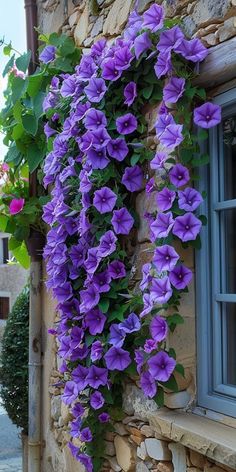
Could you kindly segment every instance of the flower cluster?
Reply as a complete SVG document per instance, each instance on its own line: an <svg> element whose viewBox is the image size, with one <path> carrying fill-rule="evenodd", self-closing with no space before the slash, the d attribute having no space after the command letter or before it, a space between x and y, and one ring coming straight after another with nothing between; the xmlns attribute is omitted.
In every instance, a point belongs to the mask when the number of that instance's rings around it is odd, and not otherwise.
<svg viewBox="0 0 236 472"><path fill-rule="evenodd" d="M191 155L197 151L191 137L192 115L190 99L198 92L190 83L193 73L188 61L194 65L206 57L207 51L198 39L187 40L178 26L166 29L163 8L155 3L141 17L136 11L132 12L123 35L109 47L104 38L93 44L90 54L83 54L74 74L65 74L53 79L43 106L50 118L45 128L50 150L44 166L44 185L53 184L52 200L44 206L44 221L52 227L48 233L44 256L47 261L48 287L57 299L60 323L50 332L57 336L61 361L60 370L65 379L63 401L70 406L73 419L70 424L71 439L69 446L73 455L90 472L94 467L99 470L102 451L96 453L102 429L109 421L114 409L113 405L117 387L122 383L121 373L137 372L140 376L140 385L145 395L159 402L163 384L173 379L173 373L178 367L173 352L167 350L165 342L169 328L168 306L176 306L182 290L186 290L192 278L191 270L185 266L172 244L175 239L185 244L196 241L202 225L201 219L192 214L202 202L202 195L191 186L190 164L181 163L181 148L185 146ZM140 293L130 293L128 288L131 264L126 242L135 238L138 221L134 206L135 194L144 188L143 164L150 160L151 179L145 184L148 194L156 190L157 213L145 215L150 227L150 239L154 246L153 261L143 265ZM145 138L146 124L142 112L148 94L151 103L163 100L158 112L155 128L160 148L155 154L147 148ZM219 107L209 102L195 108L193 118L195 124L205 129L215 125L221 120ZM56 51L46 48L41 55L41 60L47 63L54 60ZM81 448L74 445L73 438L80 438Z"/></svg>

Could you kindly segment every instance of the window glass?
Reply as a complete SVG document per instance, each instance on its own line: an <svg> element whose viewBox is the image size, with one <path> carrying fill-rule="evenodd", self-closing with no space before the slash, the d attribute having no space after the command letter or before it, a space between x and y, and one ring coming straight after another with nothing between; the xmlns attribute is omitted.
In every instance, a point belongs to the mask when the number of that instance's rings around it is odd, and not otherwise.
<svg viewBox="0 0 236 472"><path fill-rule="evenodd" d="M220 212L220 233L221 255L221 293L236 293L236 208L232 209L223 211ZM235 175L235 181L236 179L236 173Z"/></svg>
<svg viewBox="0 0 236 472"><path fill-rule="evenodd" d="M222 303L224 324L222 331L223 335L223 383L226 384L236 386L236 303Z"/></svg>
<svg viewBox="0 0 236 472"><path fill-rule="evenodd" d="M222 200L230 200L236 198L236 114L226 118L223 122L223 159L224 185L224 191L222 196Z"/></svg>

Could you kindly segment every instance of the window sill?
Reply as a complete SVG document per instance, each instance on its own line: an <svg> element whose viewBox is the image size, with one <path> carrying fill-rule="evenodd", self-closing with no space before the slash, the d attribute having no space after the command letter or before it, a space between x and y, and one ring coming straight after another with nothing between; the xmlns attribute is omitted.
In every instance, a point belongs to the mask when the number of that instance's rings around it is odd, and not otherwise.
<svg viewBox="0 0 236 472"><path fill-rule="evenodd" d="M157 433L161 434L167 438L179 443L188 448L192 449L209 458L217 462L228 466L236 470L236 429L197 415L180 411L173 411L163 408L159 412L150 414L149 419L151 425Z"/></svg>

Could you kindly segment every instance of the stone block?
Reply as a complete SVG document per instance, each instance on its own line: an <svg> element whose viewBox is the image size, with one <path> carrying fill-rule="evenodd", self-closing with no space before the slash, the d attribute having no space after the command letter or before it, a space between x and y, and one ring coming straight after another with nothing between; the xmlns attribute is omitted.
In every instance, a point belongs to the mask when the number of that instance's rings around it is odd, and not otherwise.
<svg viewBox="0 0 236 472"><path fill-rule="evenodd" d="M72 418L72 416L67 405L65 405L62 401L61 404L61 416L65 424L67 424Z"/></svg>
<svg viewBox="0 0 236 472"><path fill-rule="evenodd" d="M209 47L214 46L219 43L219 35L218 31L214 33L212 33L202 37L201 39L203 43L206 47Z"/></svg>
<svg viewBox="0 0 236 472"><path fill-rule="evenodd" d="M78 11L74 11L70 16L68 20L70 28L72 28L76 23L78 19L79 13Z"/></svg>
<svg viewBox="0 0 236 472"><path fill-rule="evenodd" d="M140 225L138 231L138 242L142 243L143 242L150 241L149 230L149 225L147 221L144 217L145 212L152 213L153 213L157 211L157 207L156 198L157 192L153 192L150 194L148 194L144 191L137 196L136 203L136 210L139 216L140 221Z"/></svg>
<svg viewBox="0 0 236 472"><path fill-rule="evenodd" d="M132 442L138 446L141 444L142 440L143 439L139 437L134 435L130 435L129 437Z"/></svg>
<svg viewBox="0 0 236 472"><path fill-rule="evenodd" d="M145 444L147 451L148 456L153 459L163 461L167 461L171 459L171 454L168 448L168 446L167 442L163 441L153 438L149 438L145 440Z"/></svg>
<svg viewBox="0 0 236 472"><path fill-rule="evenodd" d="M182 363L185 366L189 367L195 358L196 353L195 346L195 324L193 318L189 317L185 319L183 324L177 326L174 333L169 333L168 340L170 346L175 349L177 357L178 362ZM180 312L182 315L181 307Z"/></svg>
<svg viewBox="0 0 236 472"><path fill-rule="evenodd" d="M164 404L167 408L172 409L177 409L186 408L190 401L191 401L191 397L189 393L185 390L180 392L174 393L165 393L164 398Z"/></svg>
<svg viewBox="0 0 236 472"><path fill-rule="evenodd" d="M154 430L148 425L143 425L140 429L141 433L146 437L148 438L149 437L154 437Z"/></svg>
<svg viewBox="0 0 236 472"><path fill-rule="evenodd" d="M115 423L114 426L115 432L119 434L121 436L122 436L128 435L128 432L122 423Z"/></svg>
<svg viewBox="0 0 236 472"><path fill-rule="evenodd" d="M146 466L144 462L139 462L136 464L136 468L135 471L138 472L149 472L149 470L147 466Z"/></svg>
<svg viewBox="0 0 236 472"><path fill-rule="evenodd" d="M202 469L200 469L196 467L187 467L187 472L203 472Z"/></svg>
<svg viewBox="0 0 236 472"><path fill-rule="evenodd" d="M219 41L222 42L236 35L236 17L234 16L225 21L223 25L219 27L218 32Z"/></svg>
<svg viewBox="0 0 236 472"><path fill-rule="evenodd" d="M81 46L86 38L87 38L87 34L89 23L89 7L87 2L83 11L79 17L74 33L74 36L75 42L77 46Z"/></svg>
<svg viewBox="0 0 236 472"><path fill-rule="evenodd" d="M223 18L228 14L231 7L231 0L221 0L219 3L214 0L199 0L196 4L193 11L191 16L193 21L197 27L207 26L208 24L220 22L221 23Z"/></svg>
<svg viewBox="0 0 236 472"><path fill-rule="evenodd" d="M114 457L109 457L107 456L106 458L110 465L112 469L112 471L116 472L120 472L122 470L118 463L117 462L116 458Z"/></svg>
<svg viewBox="0 0 236 472"><path fill-rule="evenodd" d="M140 244L136 247L134 255L133 254L132 264L134 272L134 279L138 281L142 280L142 268L145 263L150 263L153 257L153 247L151 243L143 243L141 244Z"/></svg>
<svg viewBox="0 0 236 472"><path fill-rule="evenodd" d="M148 457L147 455L147 451L146 447L145 442L143 442L139 445L141 446L138 446L137 451L137 457L143 460L144 460Z"/></svg>
<svg viewBox="0 0 236 472"><path fill-rule="evenodd" d="M138 13L142 13L143 11L147 9L147 8L152 2L152 0L137 0L136 6Z"/></svg>
<svg viewBox="0 0 236 472"><path fill-rule="evenodd" d="M171 462L160 462L157 466L157 471L160 472L173 472L173 466Z"/></svg>
<svg viewBox="0 0 236 472"><path fill-rule="evenodd" d="M56 395L58 396L53 396L51 399L51 416L53 420L58 421L60 416L61 416L61 395Z"/></svg>
<svg viewBox="0 0 236 472"><path fill-rule="evenodd" d="M103 16L99 16L95 23L92 29L90 34L92 38L96 37L100 33L102 32L104 20L104 16L102 15Z"/></svg>
<svg viewBox="0 0 236 472"><path fill-rule="evenodd" d="M204 468L204 472L224 472L224 469L218 466L211 464L206 464Z"/></svg>
<svg viewBox="0 0 236 472"><path fill-rule="evenodd" d="M152 413L158 410L157 404L152 399L147 399L139 388L132 384L127 384L123 396L123 408L126 413L130 415L134 414L138 415L140 419L147 420L148 414Z"/></svg>
<svg viewBox="0 0 236 472"><path fill-rule="evenodd" d="M107 441L105 441L105 454L108 456L115 456L115 451L116 453L115 448L113 442Z"/></svg>
<svg viewBox="0 0 236 472"><path fill-rule="evenodd" d="M132 0L115 0L109 13L104 24L103 30L103 34L106 35L110 36L114 35L119 34L121 33L124 26L127 21L131 7L132 3Z"/></svg>
<svg viewBox="0 0 236 472"><path fill-rule="evenodd" d="M117 435L114 440L114 444L115 448L117 462L124 472L130 472L135 470L136 452L134 448L131 444L129 444L128 440L123 437Z"/></svg>
<svg viewBox="0 0 236 472"><path fill-rule="evenodd" d="M186 472L186 466L187 468L186 459L186 452L185 447L180 444L176 443L171 443L167 446L172 453L172 461L174 469L174 472Z"/></svg>
<svg viewBox="0 0 236 472"><path fill-rule="evenodd" d="M193 450L189 450L190 457L190 461L192 465L198 468L203 469L205 462L205 457L197 452Z"/></svg>

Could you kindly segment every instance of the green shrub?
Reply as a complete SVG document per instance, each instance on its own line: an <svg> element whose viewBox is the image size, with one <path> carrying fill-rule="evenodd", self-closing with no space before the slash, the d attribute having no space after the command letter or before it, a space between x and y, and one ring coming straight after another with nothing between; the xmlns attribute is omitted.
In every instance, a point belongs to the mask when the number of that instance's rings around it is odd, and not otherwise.
<svg viewBox="0 0 236 472"><path fill-rule="evenodd" d="M26 286L17 299L8 318L3 338L2 352L1 359L2 365L0 383L1 381L1 397L5 408L11 420L27 434L28 424L28 347L29 325L29 288Z"/></svg>

